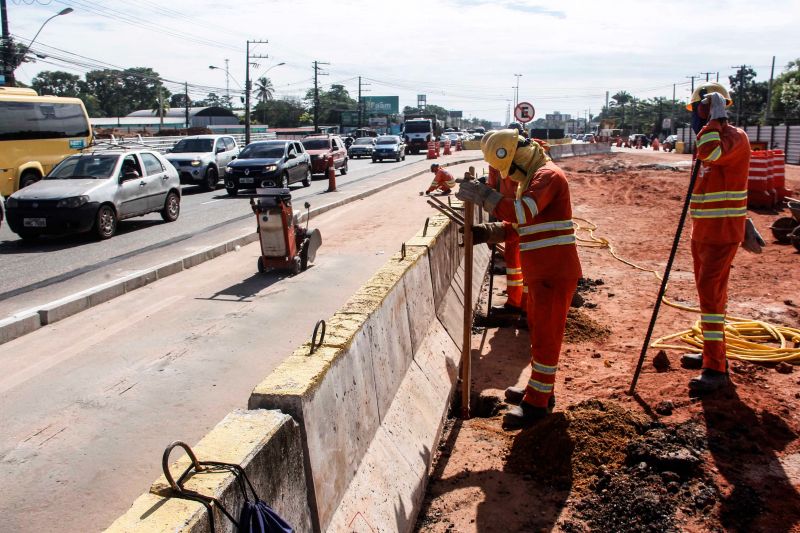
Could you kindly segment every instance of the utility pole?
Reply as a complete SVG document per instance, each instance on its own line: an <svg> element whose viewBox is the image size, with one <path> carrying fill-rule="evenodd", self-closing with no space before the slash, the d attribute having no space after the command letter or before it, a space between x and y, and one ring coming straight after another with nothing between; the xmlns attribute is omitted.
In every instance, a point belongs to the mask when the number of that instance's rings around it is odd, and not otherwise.
<svg viewBox="0 0 800 533"><path fill-rule="evenodd" d="M357 127L360 128L363 126L363 117L364 105L362 99L362 92L369 92L369 90L362 89L362 86L369 86L369 83L362 83L362 78L360 75L358 78L358 100Z"/></svg>
<svg viewBox="0 0 800 533"><path fill-rule="evenodd" d="M506 121L505 122L507 126L510 122L510 102L507 103Z"/></svg>
<svg viewBox="0 0 800 533"><path fill-rule="evenodd" d="M774 74L775 60L775 56L773 56L771 69L770 80L768 85L767 104L765 114L765 125L769 125L771 110L771 104L773 84Z"/></svg>
<svg viewBox="0 0 800 533"><path fill-rule="evenodd" d="M736 126L739 127L741 126L741 109L743 97L744 87L744 76L745 70L748 66L744 64L738 67L735 66L730 68L738 68L739 88L737 95Z"/></svg>
<svg viewBox="0 0 800 533"><path fill-rule="evenodd" d="M0 0L0 16L2 28L2 73L5 77L5 85L11 87L15 86L13 63L13 55L12 44L10 39L6 0Z"/></svg>
<svg viewBox="0 0 800 533"><path fill-rule="evenodd" d="M704 75L705 75L706 79L706 82L709 82L710 80L709 78L711 74L714 74L714 72L702 72L699 74Z"/></svg>
<svg viewBox="0 0 800 533"><path fill-rule="evenodd" d="M670 134L675 134L676 132L675 116L676 104L676 84L673 84L673 91L671 111L670 126Z"/></svg>
<svg viewBox="0 0 800 533"><path fill-rule="evenodd" d="M319 65L329 65L329 63L315 61L313 62L314 68L314 104L313 117L314 131L316 134L319 130L319 91L318 76L323 75L327 75L327 73L321 73Z"/></svg>
<svg viewBox="0 0 800 533"><path fill-rule="evenodd" d="M185 114L185 119L187 131L188 136L188 129L190 126L190 103L188 89L188 82L184 82L185 96L184 100Z"/></svg>
<svg viewBox="0 0 800 533"><path fill-rule="evenodd" d="M159 111L160 125L160 129L163 129L164 113L163 93L161 84L157 86L158 93L158 101Z"/></svg>
<svg viewBox="0 0 800 533"><path fill-rule="evenodd" d="M697 78L699 78L699 76L694 76L694 75L692 76L685 76L686 78L690 78L691 80L691 91L693 94L694 90L694 80Z"/></svg>
<svg viewBox="0 0 800 533"><path fill-rule="evenodd" d="M225 63L226 87L226 100L228 104L228 108L232 110L232 103L230 95L230 84L229 63L229 59L224 59Z"/></svg>
<svg viewBox="0 0 800 533"><path fill-rule="evenodd" d="M519 78L523 75L521 74L513 74L516 78L515 97L514 101L514 105L515 109L519 102Z"/></svg>
<svg viewBox="0 0 800 533"><path fill-rule="evenodd" d="M250 73L251 59L268 58L268 55L261 55L251 56L250 51L250 44L265 44L269 42L265 40L261 41L254 41L246 40L246 67L245 90L245 146L250 143L250 137L251 121L250 112L251 86Z"/></svg>

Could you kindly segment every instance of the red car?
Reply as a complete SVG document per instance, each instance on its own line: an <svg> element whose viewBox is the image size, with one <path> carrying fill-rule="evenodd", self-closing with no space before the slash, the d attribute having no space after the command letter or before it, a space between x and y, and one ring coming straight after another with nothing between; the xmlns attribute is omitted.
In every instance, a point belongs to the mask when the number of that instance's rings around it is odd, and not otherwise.
<svg viewBox="0 0 800 533"><path fill-rule="evenodd" d="M334 168L340 170L342 175L346 175L348 168L348 161L347 150L343 142L339 136L324 134L322 135L311 135L304 138L301 142L311 158L312 173L326 173L332 161Z"/></svg>

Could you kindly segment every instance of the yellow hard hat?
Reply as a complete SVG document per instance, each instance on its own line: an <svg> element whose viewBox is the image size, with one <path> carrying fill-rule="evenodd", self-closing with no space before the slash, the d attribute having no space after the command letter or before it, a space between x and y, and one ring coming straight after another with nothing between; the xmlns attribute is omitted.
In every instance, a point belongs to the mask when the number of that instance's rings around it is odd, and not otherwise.
<svg viewBox="0 0 800 533"><path fill-rule="evenodd" d="M486 135L482 141L481 148L486 162L499 171L502 177L507 177L514 158L519 141L524 139L519 136L517 130L509 129L504 129Z"/></svg>
<svg viewBox="0 0 800 533"><path fill-rule="evenodd" d="M726 100L726 107L730 107L733 102L727 90L721 84L714 82L706 82L695 88L690 101L686 106L687 111L692 111L693 105L701 101L709 93L713 93L715 92L721 94Z"/></svg>

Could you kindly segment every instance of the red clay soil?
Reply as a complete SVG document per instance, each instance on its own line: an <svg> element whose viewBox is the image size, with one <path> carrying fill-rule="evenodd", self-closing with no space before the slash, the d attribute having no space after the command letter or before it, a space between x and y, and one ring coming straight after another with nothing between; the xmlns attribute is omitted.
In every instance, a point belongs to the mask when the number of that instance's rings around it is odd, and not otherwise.
<svg viewBox="0 0 800 533"><path fill-rule="evenodd" d="M791 373L779 373L775 367L731 362L733 390L703 399L689 398L687 382L697 372L680 368L677 351L665 354L672 365L659 373L652 363L657 350L650 350L634 397L627 394L659 285L653 275L633 269L613 258L606 249L579 248L585 279L579 290L585 304L572 312L556 383L557 411L544 422L526 431L502 431L502 391L511 384L524 385L529 372L527 331L510 328L473 330L473 394L480 397L476 410L483 416L464 421L452 417L440 444L417 531L433 532L642 531L683 531L800 532L800 367ZM689 177L688 156L640 151L566 160L561 163L570 180L575 215L598 224L597 235L610 239L620 255L648 268L664 269ZM789 212L749 212L768 244L761 256L738 251L729 286L729 314L800 328L800 252L775 242L768 228L774 219ZM669 296L680 302L696 305L687 227L672 271ZM653 338L685 329L696 321L695 315L663 306ZM800 191L800 167L786 166L789 187ZM660 162L682 164L680 171L641 167ZM496 276L494 304L503 301L503 277Z"/></svg>

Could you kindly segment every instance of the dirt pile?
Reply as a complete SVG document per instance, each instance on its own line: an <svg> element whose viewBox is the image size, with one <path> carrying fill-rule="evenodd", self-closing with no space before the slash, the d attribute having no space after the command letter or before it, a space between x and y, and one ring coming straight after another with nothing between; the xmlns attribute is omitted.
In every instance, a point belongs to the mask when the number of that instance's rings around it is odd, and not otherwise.
<svg viewBox="0 0 800 533"><path fill-rule="evenodd" d="M565 335L565 342L572 343L594 340L601 340L607 338L611 333L610 329L594 320L580 310L574 308L569 310L566 324Z"/></svg>
<svg viewBox="0 0 800 533"><path fill-rule="evenodd" d="M612 401L589 400L570 407L564 412L554 414L529 430L522 431L514 440L506 460L506 469L513 472L530 475L535 479L558 488L583 488L593 481L601 466L618 466L625 462L627 445L645 430L648 419L624 409Z"/></svg>

